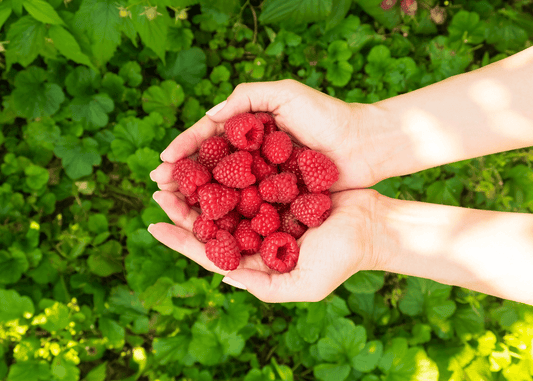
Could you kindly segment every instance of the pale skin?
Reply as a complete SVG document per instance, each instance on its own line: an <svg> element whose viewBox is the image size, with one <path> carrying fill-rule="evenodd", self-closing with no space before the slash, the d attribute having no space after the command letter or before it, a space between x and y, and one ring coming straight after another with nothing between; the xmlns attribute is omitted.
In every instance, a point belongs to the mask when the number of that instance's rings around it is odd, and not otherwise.
<svg viewBox="0 0 533 381"><path fill-rule="evenodd" d="M415 276L533 305L533 215L479 210L392 199L365 188L389 177L405 175L448 163L514 149L533 146L533 47L476 71L452 77L430 86L369 105L343 102L291 80L239 85L225 103L216 107L193 126L178 136L161 155L163 163L150 174L161 190L153 196L175 224L157 223L148 229L159 241L195 261L208 270L226 275L225 282L247 290L265 302L318 301L325 297L352 275L361 270L378 270ZM195 152L204 139L222 133L225 120L239 112L271 111L279 127L302 143L329 156L339 167L340 179L332 188L333 212L322 226L308 230L299 240L300 257L296 268L285 275L269 270L257 255L243 257L238 269L229 272L218 269L206 258L204 246L192 235L192 225L199 212L185 205L171 176L172 163Z"/></svg>

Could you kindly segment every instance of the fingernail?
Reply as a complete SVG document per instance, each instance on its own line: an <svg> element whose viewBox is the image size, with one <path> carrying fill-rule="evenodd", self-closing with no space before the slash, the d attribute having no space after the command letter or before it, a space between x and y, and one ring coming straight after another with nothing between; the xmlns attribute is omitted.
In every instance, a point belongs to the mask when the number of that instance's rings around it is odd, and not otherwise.
<svg viewBox="0 0 533 381"><path fill-rule="evenodd" d="M240 289L247 290L246 286L226 276L222 279L222 282Z"/></svg>
<svg viewBox="0 0 533 381"><path fill-rule="evenodd" d="M205 113L210 116L214 116L216 114L226 105L227 101L227 100L224 101L218 104L208 111Z"/></svg>
<svg viewBox="0 0 533 381"><path fill-rule="evenodd" d="M161 152L160 157L161 161L165 161L163 157L166 151L167 150L165 150Z"/></svg>
<svg viewBox="0 0 533 381"><path fill-rule="evenodd" d="M151 230L154 225L155 224L150 224L147 229L150 234L154 234L151 232Z"/></svg>
<svg viewBox="0 0 533 381"><path fill-rule="evenodd" d="M156 182L153 177L153 173L156 171L154 170L152 171L151 171L149 175L151 180L154 182Z"/></svg>
<svg viewBox="0 0 533 381"><path fill-rule="evenodd" d="M155 201L159 204L159 202L157 198L157 196L159 192L160 191L157 191L153 193L153 196L152 196Z"/></svg>

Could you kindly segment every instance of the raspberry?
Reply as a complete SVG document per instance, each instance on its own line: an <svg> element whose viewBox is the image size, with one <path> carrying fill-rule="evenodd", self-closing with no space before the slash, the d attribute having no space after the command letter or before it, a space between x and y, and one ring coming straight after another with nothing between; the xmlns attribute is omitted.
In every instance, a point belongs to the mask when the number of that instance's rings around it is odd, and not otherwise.
<svg viewBox="0 0 533 381"><path fill-rule="evenodd" d="M303 179L310 192L315 193L319 193L330 188L332 184L338 180L339 172L335 164L325 155L311 149L301 152L297 159L299 167L301 171Z"/></svg>
<svg viewBox="0 0 533 381"><path fill-rule="evenodd" d="M209 183L201 187L198 191L200 207L206 218L214 220L221 218L230 211L234 209L238 202L240 197L239 192L233 189L224 186L220 184Z"/></svg>
<svg viewBox="0 0 533 381"><path fill-rule="evenodd" d="M271 114L263 112L259 112L254 114L257 119L264 125L264 134L265 136L269 134L278 130L277 125L276 127L275 121Z"/></svg>
<svg viewBox="0 0 533 381"><path fill-rule="evenodd" d="M187 158L175 162L173 173L173 179L177 182L179 191L187 197L192 195L197 188L209 182L211 178L209 170L197 162Z"/></svg>
<svg viewBox="0 0 533 381"><path fill-rule="evenodd" d="M294 237L296 239L300 238L304 234L307 229L307 227L299 221L296 218L289 210L285 210L280 213L280 226L279 231L287 233Z"/></svg>
<svg viewBox="0 0 533 381"><path fill-rule="evenodd" d="M252 168L252 172L256 177L256 182L260 182L264 179L270 175L277 173L277 166L269 164L261 157L259 150L251 151L253 158Z"/></svg>
<svg viewBox="0 0 533 381"><path fill-rule="evenodd" d="M251 227L251 220L242 220L237 227L234 233L234 237L236 240L241 251L241 255L251 255L259 252L262 240L258 233L254 231Z"/></svg>
<svg viewBox="0 0 533 381"><path fill-rule="evenodd" d="M251 151L256 150L260 147L263 140L264 132L264 126L252 113L243 113L234 116L228 119L225 124L224 127L227 137L232 145L241 150Z"/></svg>
<svg viewBox="0 0 533 381"><path fill-rule="evenodd" d="M241 218L240 214L233 210L227 214L216 220L215 223L218 228L221 229L225 230L233 234Z"/></svg>
<svg viewBox="0 0 533 381"><path fill-rule="evenodd" d="M205 166L208 170L212 170L218 163L221 159L230 154L229 144L228 140L221 136L213 136L202 143L199 149L198 160L199 163Z"/></svg>
<svg viewBox="0 0 533 381"><path fill-rule="evenodd" d="M290 212L301 222L309 227L315 227L320 225L324 221L323 217L327 212L329 216L329 210L331 207L331 199L327 195L321 194L310 193L298 196L295 201L292 202L290 206Z"/></svg>
<svg viewBox="0 0 533 381"><path fill-rule="evenodd" d="M415 15L418 8L418 6L417 1L413 0L402 0L400 4L402 11L408 15Z"/></svg>
<svg viewBox="0 0 533 381"><path fill-rule="evenodd" d="M394 6L396 4L397 0L383 0L380 5L381 8L386 11L387 10L388 10Z"/></svg>
<svg viewBox="0 0 533 381"><path fill-rule="evenodd" d="M283 172L282 173L269 176L259 184L259 191L263 199L268 202L275 203L290 203L296 198L299 192L296 177L293 173Z"/></svg>
<svg viewBox="0 0 533 381"><path fill-rule="evenodd" d="M299 168L297 160L299 155L304 151L309 149L306 147L293 147L290 157L284 163L280 164L280 171L294 173L296 176L298 184L304 184L304 182L300 168Z"/></svg>
<svg viewBox="0 0 533 381"><path fill-rule="evenodd" d="M238 151L223 158L216 166L213 170L213 177L219 182L227 187L238 188L245 188L255 183L256 178L252 173L251 165L252 167L253 157L248 151Z"/></svg>
<svg viewBox="0 0 533 381"><path fill-rule="evenodd" d="M185 198L188 205L192 207L195 206L199 206L199 199L198 192L197 190L189 196Z"/></svg>
<svg viewBox="0 0 533 381"><path fill-rule="evenodd" d="M218 267L223 270L233 270L237 268L240 262L241 255L240 254L240 250L236 240L230 233L224 230L219 230L216 234L216 238L208 241L205 246L206 256L210 260Z"/></svg>
<svg viewBox="0 0 533 381"><path fill-rule="evenodd" d="M196 219L193 225L193 233L200 242L205 243L211 239L213 239L216 237L216 233L219 229L213 220L208 219L201 213Z"/></svg>
<svg viewBox="0 0 533 381"><path fill-rule="evenodd" d="M261 150L262 154L270 163L275 164L279 164L284 162L290 157L293 147L292 142L290 138L285 132L281 131L277 131L265 136L265 138Z"/></svg>
<svg viewBox="0 0 533 381"><path fill-rule="evenodd" d="M263 236L267 236L272 233L276 231L280 226L280 220L279 215L275 207L265 202L261 204L258 214L251 220L251 225L252 229L258 233Z"/></svg>
<svg viewBox="0 0 533 381"><path fill-rule="evenodd" d="M236 210L240 213L247 218L253 218L257 213L263 201L258 189L256 186L250 186L243 189L241 192L240 200L237 206Z"/></svg>
<svg viewBox="0 0 533 381"><path fill-rule="evenodd" d="M285 273L290 271L295 267L299 257L299 248L294 237L287 233L281 232L275 232L266 237L261 245L260 254L264 262L268 267L281 273Z"/></svg>

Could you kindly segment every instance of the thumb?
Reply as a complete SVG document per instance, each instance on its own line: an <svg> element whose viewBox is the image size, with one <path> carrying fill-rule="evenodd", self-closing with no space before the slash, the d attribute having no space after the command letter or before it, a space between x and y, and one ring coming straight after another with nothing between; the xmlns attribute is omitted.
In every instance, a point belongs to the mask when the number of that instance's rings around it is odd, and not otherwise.
<svg viewBox="0 0 533 381"><path fill-rule="evenodd" d="M246 83L239 84L225 102L214 107L206 113L209 118L215 122L220 123L225 121L231 117L238 114L248 112L270 112L275 113L279 106L285 103L293 97L289 95L293 92L294 86L298 82L290 80L281 80L281 81Z"/></svg>

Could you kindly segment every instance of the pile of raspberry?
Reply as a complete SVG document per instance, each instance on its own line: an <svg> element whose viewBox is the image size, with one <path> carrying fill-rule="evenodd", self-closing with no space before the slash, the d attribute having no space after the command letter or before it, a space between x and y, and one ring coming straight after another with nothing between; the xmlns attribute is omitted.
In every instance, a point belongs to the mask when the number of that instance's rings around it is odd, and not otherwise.
<svg viewBox="0 0 533 381"><path fill-rule="evenodd" d="M214 136L204 141L196 155L180 160L175 164L173 176L190 207L198 207L201 211L192 228L196 238L205 244L206 256L222 270L233 270L237 268L243 255L252 255L259 252L263 261L268 267L281 273L289 272L295 267L299 256L299 248L296 240L302 236L308 228L320 226L330 214L331 202L329 189L339 176L338 168L327 156L293 142L289 135L278 129L273 117L266 112L238 114L227 120L224 126L225 132L222 136Z"/></svg>

